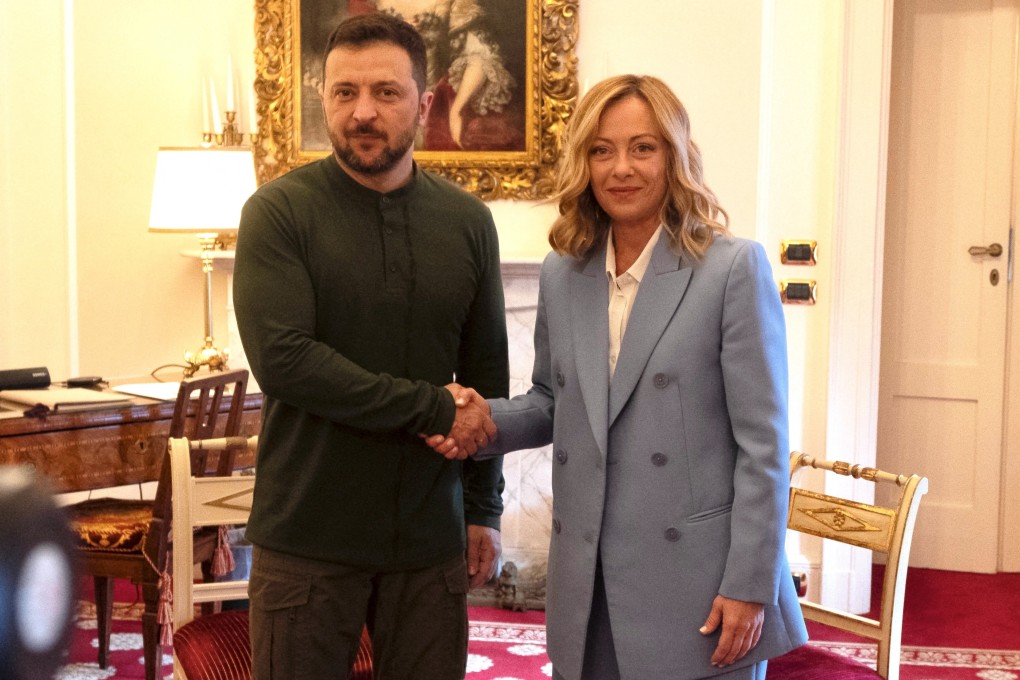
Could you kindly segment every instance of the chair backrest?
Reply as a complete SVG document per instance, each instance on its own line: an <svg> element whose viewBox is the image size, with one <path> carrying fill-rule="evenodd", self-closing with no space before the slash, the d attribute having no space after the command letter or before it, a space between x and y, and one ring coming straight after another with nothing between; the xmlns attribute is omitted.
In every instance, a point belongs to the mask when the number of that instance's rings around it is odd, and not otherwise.
<svg viewBox="0 0 1020 680"><path fill-rule="evenodd" d="M217 436L234 436L239 434L242 423L242 418L249 373L246 368L212 373L205 377L182 381L177 395L169 433L169 437L186 437L192 440L207 439ZM216 428L224 395L231 396L230 408L227 415L226 425L221 435L217 435Z"/></svg>
<svg viewBox="0 0 1020 680"><path fill-rule="evenodd" d="M181 381L176 399L169 432L169 438L186 437L193 441L219 436L230 437L239 435L243 424L242 420L249 373L247 368L213 373L205 377ZM172 474L165 463L160 469L153 507L153 517L148 530L144 547L147 558L161 572L165 567L168 548L168 538L172 515L170 487ZM216 472L222 476L229 474L234 465L233 452L225 452L217 459ZM208 452L198 452L192 466L202 474L207 470ZM222 430L218 427L225 396L230 398L230 404Z"/></svg>
<svg viewBox="0 0 1020 680"><path fill-rule="evenodd" d="M192 441L185 438L171 438L169 445L169 460L173 485L172 504L176 531L185 535L195 528L232 524L246 524L250 513L255 479L255 475L201 476L192 467L195 452L223 451L242 449L253 451L257 446L258 437L231 437ZM178 631L194 618L194 604L247 598L247 580L221 581L210 583L193 583L194 561L192 542L184 540L175 542L172 570L173 588L173 614L174 630ZM175 677L184 678L184 673L175 656Z"/></svg>
<svg viewBox="0 0 1020 680"><path fill-rule="evenodd" d="M900 489L898 502L891 507L862 503L791 486L788 522L789 529L884 553L886 557L879 618L874 619L801 600L804 617L878 641L878 673L884 678L898 678L902 628L903 603L908 559L914 524L921 499L928 489L928 479L917 475L901 475L839 461L820 460L800 452L792 452L790 461L791 477L799 468L810 467L877 484L892 484Z"/></svg>

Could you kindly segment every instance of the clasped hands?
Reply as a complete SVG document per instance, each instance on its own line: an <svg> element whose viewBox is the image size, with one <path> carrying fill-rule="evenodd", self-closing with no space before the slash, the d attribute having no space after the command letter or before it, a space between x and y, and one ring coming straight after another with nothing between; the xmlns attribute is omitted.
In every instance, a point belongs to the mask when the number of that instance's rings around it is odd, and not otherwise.
<svg viewBox="0 0 1020 680"><path fill-rule="evenodd" d="M474 454L496 437L496 427L490 416L491 410L485 399L474 389L452 383L445 386L451 393L457 406L453 425L448 435L436 435L424 437L427 444L438 453L451 460L464 459Z"/></svg>

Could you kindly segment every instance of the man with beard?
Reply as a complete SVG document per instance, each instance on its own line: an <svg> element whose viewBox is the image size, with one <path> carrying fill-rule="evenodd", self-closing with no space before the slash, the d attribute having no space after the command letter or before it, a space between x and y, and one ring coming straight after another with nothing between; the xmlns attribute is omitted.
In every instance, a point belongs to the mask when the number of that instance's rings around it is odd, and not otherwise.
<svg viewBox="0 0 1020 680"><path fill-rule="evenodd" d="M491 215L482 202L444 180L419 169L412 159L413 137L427 115L432 95L424 90L425 46L412 26L379 12L347 19L333 33L326 46L321 99L334 153L260 187L243 209L236 255L234 302L243 346L264 396L257 479L247 537L254 545L250 590L254 678L347 678L365 624L373 640L375 679L464 678L467 647L466 592L492 578L499 553L502 476L498 461L456 463L431 454L421 436L448 432L466 452L484 445L496 433L483 402L467 385L487 397L506 396L508 387L507 345L497 239Z"/></svg>

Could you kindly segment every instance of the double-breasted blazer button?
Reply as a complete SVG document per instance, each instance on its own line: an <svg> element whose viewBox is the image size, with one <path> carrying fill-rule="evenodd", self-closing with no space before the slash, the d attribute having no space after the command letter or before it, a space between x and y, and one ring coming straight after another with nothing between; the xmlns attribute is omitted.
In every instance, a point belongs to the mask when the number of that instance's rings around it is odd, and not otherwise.
<svg viewBox="0 0 1020 680"><path fill-rule="evenodd" d="M663 466L668 462L668 457L664 454L660 452L655 452L651 457L652 463L656 466Z"/></svg>
<svg viewBox="0 0 1020 680"><path fill-rule="evenodd" d="M678 529L671 527L665 531L665 539L671 542L675 542L679 541L680 537L680 533Z"/></svg>
<svg viewBox="0 0 1020 680"><path fill-rule="evenodd" d="M565 384L565 379L562 373L563 372L557 372L556 377L556 381L558 385L558 386L563 387Z"/></svg>
<svg viewBox="0 0 1020 680"><path fill-rule="evenodd" d="M669 383L669 377L662 373L658 373L654 375L653 380L655 386L660 389L665 388Z"/></svg>
<svg viewBox="0 0 1020 680"><path fill-rule="evenodd" d="M561 449L557 449L555 454L556 460L561 464L566 464L568 457L567 451Z"/></svg>
<svg viewBox="0 0 1020 680"><path fill-rule="evenodd" d="M558 519L554 519L552 523L553 529L555 533L559 534L561 531L561 524L559 520Z"/></svg>

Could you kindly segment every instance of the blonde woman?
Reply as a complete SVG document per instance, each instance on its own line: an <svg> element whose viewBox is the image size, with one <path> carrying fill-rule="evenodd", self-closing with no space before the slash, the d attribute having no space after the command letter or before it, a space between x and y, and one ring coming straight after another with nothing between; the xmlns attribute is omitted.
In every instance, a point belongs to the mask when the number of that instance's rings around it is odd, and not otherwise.
<svg viewBox="0 0 1020 680"><path fill-rule="evenodd" d="M748 680L765 678L767 660L804 643L807 635L783 550L788 489L787 360L783 311L762 246L729 234L726 214L704 182L700 152L691 138L687 111L665 84L654 77L617 76L597 84L581 101L569 125L558 191L560 215L550 231L551 252L542 267L532 390L514 399L490 401L498 438L476 455L486 457L553 443L553 516L548 576L548 648L556 679L583 680L722 678ZM462 456L452 441L436 437L429 442L447 457Z"/></svg>

